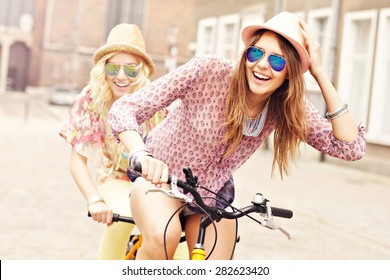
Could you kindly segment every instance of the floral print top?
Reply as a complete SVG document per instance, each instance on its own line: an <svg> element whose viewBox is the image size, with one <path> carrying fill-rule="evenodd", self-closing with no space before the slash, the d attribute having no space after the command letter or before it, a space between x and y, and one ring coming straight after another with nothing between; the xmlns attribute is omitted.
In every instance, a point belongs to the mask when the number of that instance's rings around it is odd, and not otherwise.
<svg viewBox="0 0 390 280"><path fill-rule="evenodd" d="M92 101L92 94L88 87L82 90L72 109L67 122L62 128L59 134L79 153L85 157L95 165L96 169L97 183L101 184L108 180L116 179L129 180L126 174L127 164L128 166L127 152L122 144L118 142L112 133L110 128L107 124L107 113L108 109ZM154 115L149 121L145 121L141 128L147 132L162 120L165 116L167 110L162 110Z"/></svg>
<svg viewBox="0 0 390 280"><path fill-rule="evenodd" d="M159 158L169 165L170 173L183 179L182 167L189 166L198 178L200 184L216 193L220 190L238 168L251 156L273 131L276 125L276 119L272 114L268 113L263 129L257 137L244 136L235 152L227 157L223 157L226 147L221 142L224 132L225 111L227 95L232 75L236 62L224 59L211 55L200 55L194 57L187 63L178 68L131 95L123 96L114 103L109 112L108 121L112 128L114 135L126 130L135 130L142 134L141 123L149 118L160 109L166 107L175 100L180 100L180 104L173 109L162 123L148 134L146 145L155 158ZM320 115L317 109L306 98L305 103L309 126L309 134L306 142L318 150L331 156L346 160L356 160L361 158L365 151L364 127L358 126L358 138L352 142L343 142L335 138L332 132L331 123ZM207 191L201 190L203 196L211 196ZM215 204L210 199L209 204Z"/></svg>

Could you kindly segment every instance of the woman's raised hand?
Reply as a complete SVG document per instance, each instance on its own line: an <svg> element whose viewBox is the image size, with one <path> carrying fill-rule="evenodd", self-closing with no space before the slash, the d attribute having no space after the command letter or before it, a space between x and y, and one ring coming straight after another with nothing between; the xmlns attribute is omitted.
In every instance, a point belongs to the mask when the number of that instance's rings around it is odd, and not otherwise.
<svg viewBox="0 0 390 280"><path fill-rule="evenodd" d="M322 62L320 44L312 33L307 23L301 18L299 20L301 31L305 39L306 43L305 47L308 52L310 59L311 62L309 70L311 74L315 77L317 76L324 71Z"/></svg>

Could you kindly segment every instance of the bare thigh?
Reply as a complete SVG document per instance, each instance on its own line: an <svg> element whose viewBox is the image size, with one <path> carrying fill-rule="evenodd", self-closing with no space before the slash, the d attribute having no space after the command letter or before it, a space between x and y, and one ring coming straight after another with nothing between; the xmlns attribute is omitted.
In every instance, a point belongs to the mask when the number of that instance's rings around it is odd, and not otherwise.
<svg viewBox="0 0 390 280"><path fill-rule="evenodd" d="M209 257L209 259L219 260L226 259L231 259L233 254L234 249L236 240L236 235L237 225L236 220L231 220L223 219L219 222L215 223L217 232L217 237L213 224L209 225L206 231L205 246L206 254L206 258L210 253L215 241L217 242L214 249L212 253ZM189 247L189 251L192 250L197 240L198 235L198 231L200 223L201 214L195 214L187 217L185 227L186 239Z"/></svg>
<svg viewBox="0 0 390 280"><path fill-rule="evenodd" d="M174 214L176 210L180 208L183 202L168 197L162 193L154 192L146 193L147 190L155 187L153 185L143 179L138 179L133 185L131 192L130 200L131 212L136 224L143 236L144 244L153 244L158 248L149 248L158 251L164 241L163 238L165 232L166 234L166 242L169 247L168 250L173 254L180 239L181 231L181 227L179 217L179 213ZM167 230L166 230L167 224L169 224Z"/></svg>
<svg viewBox="0 0 390 280"><path fill-rule="evenodd" d="M122 180L110 180L98 186L98 190L100 194L104 199L107 205L111 208L113 212L126 216L131 216L129 205L129 196L132 184L128 181Z"/></svg>

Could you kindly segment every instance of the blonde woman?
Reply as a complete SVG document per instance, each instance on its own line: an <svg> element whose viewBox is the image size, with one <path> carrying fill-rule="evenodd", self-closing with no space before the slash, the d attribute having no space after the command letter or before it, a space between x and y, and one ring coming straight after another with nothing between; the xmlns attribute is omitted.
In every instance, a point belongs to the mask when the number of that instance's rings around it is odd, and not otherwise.
<svg viewBox="0 0 390 280"><path fill-rule="evenodd" d="M70 158L70 167L71 173L77 185L87 202L88 210L96 222L107 224L100 243L98 255L98 259L124 259L126 247L133 226L125 223L118 223L112 224L112 216L113 212L129 216L130 212L129 204L130 183L125 171L128 165L126 148L116 140L106 122L108 112L114 101L143 87L149 83L148 77L154 72L154 64L151 58L146 52L142 33L136 25L122 23L112 29L105 44L95 51L92 59L93 65L90 74L90 82L82 91L71 112L68 121L61 130L60 135L72 146ZM164 111L160 111L148 122L144 123L148 127L157 123L164 117ZM96 167L96 180L87 165L89 161Z"/></svg>
<svg viewBox="0 0 390 280"><path fill-rule="evenodd" d="M143 236L143 243L137 255L139 259L164 259L163 233L168 220L183 203L169 198L160 193L146 194L145 190L154 186L164 188L169 174L184 177L182 167L189 166L198 178L199 184L208 189L199 191L209 205L224 207L220 197L230 202L234 201L234 185L231 179L233 174L258 148L270 134L274 132L274 152L273 167L278 167L280 175L288 174L290 162L295 160L299 152L299 143L305 142L322 152L344 160L359 160L365 152L364 128L355 123L346 105L331 83L322 66L318 43L312 36L306 23L290 13L282 12L260 26L250 26L243 29L242 36L245 48L237 62L210 55L196 56L184 65L133 94L124 96L116 101L110 110L108 121L117 137L130 151L130 167L139 162L142 167L142 175L136 179L131 192L131 208L133 216ZM327 118L323 118L306 97L303 75L308 69L320 86L328 111ZM211 258L226 259L231 258L234 241L234 230L224 221L217 223L218 231L218 243ZM138 123L147 119L160 109L165 107L175 100L181 100L180 105L170 112L165 121L151 132L144 145ZM191 204L182 210L186 218L185 230L189 249L195 245L201 210ZM180 224L178 214L168 229L167 240L169 257L172 257L180 236ZM213 227L206 234L206 251L209 252L214 240ZM130 170L130 174L138 175Z"/></svg>

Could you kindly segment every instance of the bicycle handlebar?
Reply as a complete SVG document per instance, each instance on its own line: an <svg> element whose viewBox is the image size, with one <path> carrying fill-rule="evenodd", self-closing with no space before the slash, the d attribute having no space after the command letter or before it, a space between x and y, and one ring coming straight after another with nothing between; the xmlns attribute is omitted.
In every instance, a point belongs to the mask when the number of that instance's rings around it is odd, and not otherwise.
<svg viewBox="0 0 390 280"><path fill-rule="evenodd" d="M287 231L280 227L275 225L273 220L273 216L285 218L292 218L293 214L291 210L269 206L269 200L265 198L260 193L256 193L252 201L252 205L238 209L227 203L226 205L231 207L236 211L230 212L222 208L210 206L204 203L200 193L196 190L199 186L197 177L192 175L191 168L187 167L183 169L186 177L185 182L178 179L175 176L169 175L167 184L169 184L171 188L169 191L161 188L156 188L147 190L151 192L160 192L172 198L179 199L185 202L190 203L195 200L195 204L200 208L208 215L208 219L203 221L204 222L210 224L213 220L219 222L222 218L229 219L237 219L244 216L247 216L266 228L274 230L279 230L289 238L287 239L291 239L291 235ZM135 224L134 219L131 217L122 216L115 213L113 215L113 222L118 222L118 221ZM257 220L247 214L258 213L265 214L266 217L261 221ZM142 167L140 163L136 163L134 170L140 174L142 171ZM193 199L186 195L187 193L191 194ZM182 189L184 193L179 191L178 187ZM89 218L91 215L88 211Z"/></svg>
<svg viewBox="0 0 390 280"><path fill-rule="evenodd" d="M263 197L260 193L257 193L252 201L252 205L243 208L236 212L229 212L224 209L216 207L212 207L205 204L201 196L197 190L198 186L196 176L192 176L192 171L188 167L183 169L186 176L186 182L182 181L171 175L168 176L168 184L172 185L173 184L182 189L183 189L184 193L190 192L192 196L198 206L211 216L217 220L220 220L221 218L232 219L236 219L241 217L250 213L258 213L267 214L271 216L269 217L275 216L285 218L292 218L293 214L291 210L281 208L273 207L268 206L268 200ZM142 166L138 162L135 166L134 171L141 173L142 171ZM178 197L169 193L168 195L176 198L183 199L182 197ZM163 190L160 191L164 192Z"/></svg>

